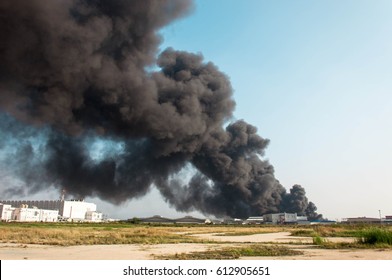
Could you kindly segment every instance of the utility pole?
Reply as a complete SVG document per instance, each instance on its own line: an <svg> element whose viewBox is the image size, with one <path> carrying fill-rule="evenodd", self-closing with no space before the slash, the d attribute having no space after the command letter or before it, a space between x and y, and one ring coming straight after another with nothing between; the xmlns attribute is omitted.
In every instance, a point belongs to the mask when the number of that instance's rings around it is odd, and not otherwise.
<svg viewBox="0 0 392 280"><path fill-rule="evenodd" d="M380 223L381 225L382 221L381 214L381 210L377 210L379 211Z"/></svg>

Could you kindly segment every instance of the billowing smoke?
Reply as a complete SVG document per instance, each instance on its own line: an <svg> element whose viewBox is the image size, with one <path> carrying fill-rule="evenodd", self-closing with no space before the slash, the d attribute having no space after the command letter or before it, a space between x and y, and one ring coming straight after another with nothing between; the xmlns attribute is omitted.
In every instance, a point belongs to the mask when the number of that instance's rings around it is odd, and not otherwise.
<svg viewBox="0 0 392 280"><path fill-rule="evenodd" d="M1 0L0 5L0 163L3 196L17 194L26 190L30 193L42 191L49 187L66 188L68 193L78 196L96 196L116 204L145 194L155 185L168 202L179 211L197 211L218 216L246 217L270 212L291 211L312 216L316 210L315 205L307 200L304 189L296 185L288 193L274 176L274 167L262 158L269 141L259 136L255 127L241 120L232 122L235 104L229 79L212 63L203 61L202 55L168 49L158 55L158 47L161 41L159 29L192 10L192 3L187 0L59 0L55 1L37 0Z"/></svg>

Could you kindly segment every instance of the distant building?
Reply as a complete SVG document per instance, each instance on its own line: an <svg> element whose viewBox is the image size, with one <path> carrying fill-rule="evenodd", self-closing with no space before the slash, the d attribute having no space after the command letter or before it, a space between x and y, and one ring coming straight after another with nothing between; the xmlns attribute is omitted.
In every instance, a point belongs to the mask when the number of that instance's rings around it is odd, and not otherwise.
<svg viewBox="0 0 392 280"><path fill-rule="evenodd" d="M174 220L172 219L167 218L157 215L154 216L145 218L140 218L140 222L145 223L174 223Z"/></svg>
<svg viewBox="0 0 392 280"><path fill-rule="evenodd" d="M227 218L223 220L223 224L234 225L243 224L244 220L239 218Z"/></svg>
<svg viewBox="0 0 392 280"><path fill-rule="evenodd" d="M322 219L320 220L313 220L309 223L312 225L326 225L337 224L337 221L334 220L330 220Z"/></svg>
<svg viewBox="0 0 392 280"><path fill-rule="evenodd" d="M372 218L362 217L358 217L356 218L348 218L342 219L342 223L354 224L355 223L379 223L382 221L378 218Z"/></svg>
<svg viewBox="0 0 392 280"><path fill-rule="evenodd" d="M385 216L385 219L382 219L382 223L387 224L392 224L392 216Z"/></svg>
<svg viewBox="0 0 392 280"><path fill-rule="evenodd" d="M295 213L277 213L273 214L267 214L263 215L264 224L265 223L279 224L296 223L297 221L297 214Z"/></svg>
<svg viewBox="0 0 392 280"><path fill-rule="evenodd" d="M190 216L186 216L181 218L173 219L167 218L157 215L154 216L146 218L140 218L139 221L143 223L150 223L179 224L202 224L211 223L213 222L208 219L202 218L197 218Z"/></svg>
<svg viewBox="0 0 392 280"><path fill-rule="evenodd" d="M297 224L304 225L306 225L310 224L310 220L309 222L307 216L297 216Z"/></svg>
<svg viewBox="0 0 392 280"><path fill-rule="evenodd" d="M196 217L188 216L184 216L186 217L175 219L174 221L175 223L179 223L194 224L204 224L206 223L206 219L194 218Z"/></svg>
<svg viewBox="0 0 392 280"><path fill-rule="evenodd" d="M96 211L97 209L96 204L87 202L83 200L43 200L39 201L33 200L7 200L3 201L0 201L0 211L2 220L34 221L89 221L97 222L102 221L103 217L102 213Z"/></svg>
<svg viewBox="0 0 392 280"><path fill-rule="evenodd" d="M388 224L392 224L392 215L387 215L386 214L385 219L382 220L383 223Z"/></svg>
<svg viewBox="0 0 392 280"><path fill-rule="evenodd" d="M14 208L9 204L4 204L0 203L0 220L5 221L10 221L12 218L12 214L14 210Z"/></svg>
<svg viewBox="0 0 392 280"><path fill-rule="evenodd" d="M96 212L97 207L96 204L92 203L85 202L84 200L71 200L69 201L63 201L63 202L60 207L60 215L64 218L75 220L84 220L86 219L86 215L88 212ZM90 213L89 216L93 215Z"/></svg>
<svg viewBox="0 0 392 280"><path fill-rule="evenodd" d="M252 216L254 217L250 217L244 221L244 224L262 224L264 222L264 218L261 216Z"/></svg>
<svg viewBox="0 0 392 280"><path fill-rule="evenodd" d="M103 214L99 212L95 211L87 211L85 215L85 219L86 221L97 222L101 222L103 219Z"/></svg>
<svg viewBox="0 0 392 280"><path fill-rule="evenodd" d="M308 220L307 216L298 216L297 214L297 221L308 221Z"/></svg>
<svg viewBox="0 0 392 280"><path fill-rule="evenodd" d="M39 209L36 207L30 208L29 209L27 204L23 204L19 208L15 208L12 214L12 220L24 222L57 222L58 218L58 210Z"/></svg>
<svg viewBox="0 0 392 280"><path fill-rule="evenodd" d="M8 204L0 204L0 219L3 221L10 221L33 222L58 222L58 210L39 209L36 207L29 208L27 204L22 204L18 207L13 207Z"/></svg>

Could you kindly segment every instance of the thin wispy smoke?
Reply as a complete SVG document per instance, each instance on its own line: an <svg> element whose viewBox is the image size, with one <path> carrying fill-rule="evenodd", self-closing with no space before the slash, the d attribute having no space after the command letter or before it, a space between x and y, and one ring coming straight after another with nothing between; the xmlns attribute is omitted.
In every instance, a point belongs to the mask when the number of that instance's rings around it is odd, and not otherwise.
<svg viewBox="0 0 392 280"><path fill-rule="evenodd" d="M24 184L16 186L3 186L3 193L19 193L21 188L36 192L55 186L77 196L98 196L105 200L117 203L145 195L154 184L167 201L179 211L197 211L218 216L244 217L279 211L292 211L316 217L316 206L306 198L304 189L296 184L288 193L274 176L273 166L262 157L269 141L258 135L255 127L242 120L233 121L234 102L229 78L210 62L204 62L202 55L168 49L158 55L158 47L162 39L158 33L160 28L192 11L192 2L184 0L137 1L117 0L72 0L46 1L42 0L18 1L5 0L0 2L0 165ZM92 145L98 141L107 141L106 150L92 156ZM184 167L191 165L193 170L192 178L185 180L179 176Z"/></svg>

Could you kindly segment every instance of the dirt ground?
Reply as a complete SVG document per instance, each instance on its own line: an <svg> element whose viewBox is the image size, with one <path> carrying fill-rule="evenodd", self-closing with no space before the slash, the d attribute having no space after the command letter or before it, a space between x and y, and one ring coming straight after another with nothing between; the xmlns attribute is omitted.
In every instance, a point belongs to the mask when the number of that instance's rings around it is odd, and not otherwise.
<svg viewBox="0 0 392 280"><path fill-rule="evenodd" d="M135 245L100 245L64 246L30 245L4 243L0 244L0 260L21 260L25 259L34 260L147 260L156 258L160 259L159 256L180 253L185 253L199 251L203 251L223 246L226 247L246 243L266 243L264 244L279 243L292 249L302 251L304 255L292 256L268 257L246 257L245 259L304 260L392 260L392 250L388 249L342 249L338 250L326 249L320 249L311 244L313 239L306 237L296 237L292 236L287 232L280 232L278 233L272 233L238 236L218 236L214 234L202 234L196 235L202 238L217 241L226 242L221 244L201 244L203 243L181 244ZM353 242L352 238L327 238L332 242Z"/></svg>

